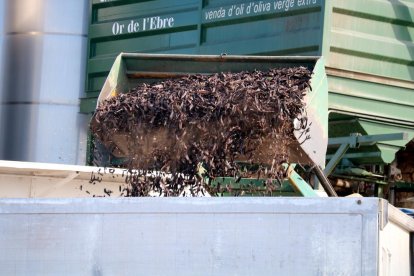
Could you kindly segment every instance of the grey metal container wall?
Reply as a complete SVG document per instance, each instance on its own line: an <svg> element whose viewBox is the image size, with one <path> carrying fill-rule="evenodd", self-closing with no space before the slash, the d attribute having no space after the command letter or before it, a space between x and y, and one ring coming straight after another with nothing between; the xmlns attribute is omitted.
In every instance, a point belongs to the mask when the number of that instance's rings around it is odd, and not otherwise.
<svg viewBox="0 0 414 276"><path fill-rule="evenodd" d="M79 95L83 89L87 38L87 26L88 8L87 1L33 0L11 0L3 2L3 10L5 25L4 47L5 55L2 80L3 88L1 103L3 110L1 116L3 132L2 151L1 159L42 162L66 163L70 164L83 163L85 153L81 152L85 140L86 118L79 113Z"/></svg>
<svg viewBox="0 0 414 276"><path fill-rule="evenodd" d="M0 275L361 275L365 276L384 275L410 276L409 233L414 230L413 220L384 201L373 198L146 198L88 199L0 199Z"/></svg>

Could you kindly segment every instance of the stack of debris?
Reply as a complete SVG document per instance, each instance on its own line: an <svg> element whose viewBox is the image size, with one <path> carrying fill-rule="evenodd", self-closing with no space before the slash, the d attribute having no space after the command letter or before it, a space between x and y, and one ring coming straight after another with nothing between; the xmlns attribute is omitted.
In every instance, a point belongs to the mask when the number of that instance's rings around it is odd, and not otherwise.
<svg viewBox="0 0 414 276"><path fill-rule="evenodd" d="M181 78L169 79L153 84L143 83L126 94L121 94L101 103L97 109L92 122L92 131L96 138L101 143L116 156L128 157L129 162L127 167L132 174L128 179L133 196L144 196L154 189L165 195L178 195L189 182L198 187L195 191L199 192L203 184L204 175L212 178L223 176L241 177L244 171L240 164L258 164L257 169L262 178L279 179L284 177L281 164L289 160L288 146L295 140L293 133L294 129L293 120L297 120L296 129L302 131L301 141L309 138L307 134L309 127L304 112L304 98L312 73L304 67L273 69L266 72L259 71L232 73L219 73L212 75L191 75ZM149 171L168 173L168 177L147 177Z"/></svg>

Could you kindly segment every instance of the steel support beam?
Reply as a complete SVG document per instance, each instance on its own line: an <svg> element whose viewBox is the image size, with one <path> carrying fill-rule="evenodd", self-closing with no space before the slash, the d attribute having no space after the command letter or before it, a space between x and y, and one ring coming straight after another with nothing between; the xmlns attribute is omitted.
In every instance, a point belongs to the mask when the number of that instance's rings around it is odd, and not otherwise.
<svg viewBox="0 0 414 276"><path fill-rule="evenodd" d="M330 159L324 170L324 175L328 176L332 173L337 165L344 156L349 148L358 148L362 145L372 145L378 142L383 141L404 140L408 139L408 133L397 133L374 135L362 135L358 133L352 133L347 137L342 137L330 138L328 142L328 147L334 147L339 146L338 150L337 150L333 156L327 156L327 159Z"/></svg>
<svg viewBox="0 0 414 276"><path fill-rule="evenodd" d="M384 141L403 140L407 140L408 138L408 134L406 133L390 133L392 134L387 134L371 135L357 136L360 134L351 134L350 136L344 137L330 138L328 141L328 147L332 147L339 146L345 143L354 144L358 147L358 145L372 145L376 143L377 142Z"/></svg>
<svg viewBox="0 0 414 276"><path fill-rule="evenodd" d="M324 170L324 174L327 176L331 174L346 152L349 148L350 147L349 143L343 143L345 144L341 144L337 151L335 153L330 160L326 166Z"/></svg>

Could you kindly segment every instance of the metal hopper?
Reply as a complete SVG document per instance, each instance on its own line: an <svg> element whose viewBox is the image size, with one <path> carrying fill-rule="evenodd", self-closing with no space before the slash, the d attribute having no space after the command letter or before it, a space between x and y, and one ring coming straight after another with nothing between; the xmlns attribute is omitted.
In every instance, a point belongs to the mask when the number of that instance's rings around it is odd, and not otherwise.
<svg viewBox="0 0 414 276"><path fill-rule="evenodd" d="M138 83L159 81L165 78L172 78L190 74L212 74L218 72L234 72L260 70L264 71L273 68L278 68L304 66L312 72L311 87L307 92L305 99L306 107L304 116L307 116L310 127L309 131L310 139L304 140L299 133L295 133L298 142L290 147L291 163L298 163L316 164L324 168L328 134L327 130L328 120L328 112L327 79L325 74L323 58L319 57L284 57L262 56L231 56L223 55L217 56L195 55L162 55L121 53L116 59L100 93L98 103L122 93L128 92L131 88L136 87ZM126 139L120 137L112 137L118 149L111 153L117 157L127 156L127 150L124 144ZM266 150L266 143L257 151L265 155Z"/></svg>

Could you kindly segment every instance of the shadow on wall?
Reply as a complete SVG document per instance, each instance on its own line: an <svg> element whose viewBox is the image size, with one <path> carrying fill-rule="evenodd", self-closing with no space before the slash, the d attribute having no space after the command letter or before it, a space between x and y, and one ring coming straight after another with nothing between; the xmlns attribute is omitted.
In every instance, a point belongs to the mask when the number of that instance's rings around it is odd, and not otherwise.
<svg viewBox="0 0 414 276"><path fill-rule="evenodd" d="M392 5L397 18L409 18L410 23L403 22L397 21L392 24L394 31L395 36L397 40L406 45L406 49L410 56L409 67L409 72L411 77L411 81L414 81L414 37L410 34L409 28L414 29L414 18L413 16L414 12L414 8L410 8L404 3L398 0L396 0L394 5ZM411 142L411 145L414 141L414 138ZM414 98L414 91L412 91L413 95Z"/></svg>
<svg viewBox="0 0 414 276"><path fill-rule="evenodd" d="M394 30L395 38L406 46L407 51L411 58L408 62L409 68L409 72L411 77L411 81L414 81L414 37L410 33L409 28L414 29L414 17L413 19L414 12L414 8L410 8L404 3L398 0L396 0L392 6L395 12L396 18L405 18L409 19L409 22L405 21L399 20L398 19L393 22L391 22Z"/></svg>

